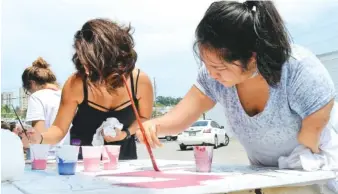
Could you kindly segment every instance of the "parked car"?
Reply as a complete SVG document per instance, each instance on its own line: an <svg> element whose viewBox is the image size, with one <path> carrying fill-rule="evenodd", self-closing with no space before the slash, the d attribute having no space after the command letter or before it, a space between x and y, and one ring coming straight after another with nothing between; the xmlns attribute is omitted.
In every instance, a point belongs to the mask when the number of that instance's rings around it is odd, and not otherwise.
<svg viewBox="0 0 338 194"><path fill-rule="evenodd" d="M173 141L177 140L178 136L178 134L174 135L168 136L165 136L165 139L168 141L172 141L173 139Z"/></svg>
<svg viewBox="0 0 338 194"><path fill-rule="evenodd" d="M173 135L169 136L158 136L158 139L166 139L168 141L175 140L173 141L177 140L178 136L179 135ZM139 141L135 135L135 139L138 143Z"/></svg>
<svg viewBox="0 0 338 194"><path fill-rule="evenodd" d="M218 123L212 120L197 120L191 127L187 129L183 132L179 134L178 135L177 142L179 145L181 150L185 150L188 146L201 145L213 145L215 149L221 145L227 146L229 143L229 138L223 126L219 126Z"/></svg>
<svg viewBox="0 0 338 194"><path fill-rule="evenodd" d="M158 136L159 139L166 139L167 141L176 140L177 140L177 135L173 135L169 136Z"/></svg>
<svg viewBox="0 0 338 194"><path fill-rule="evenodd" d="M167 136L160 135L159 134L158 139L165 139L166 137Z"/></svg>

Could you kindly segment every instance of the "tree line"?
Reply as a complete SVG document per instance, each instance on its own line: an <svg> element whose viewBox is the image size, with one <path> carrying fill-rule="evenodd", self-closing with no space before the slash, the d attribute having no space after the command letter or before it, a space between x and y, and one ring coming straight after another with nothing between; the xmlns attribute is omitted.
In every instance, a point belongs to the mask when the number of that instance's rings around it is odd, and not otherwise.
<svg viewBox="0 0 338 194"><path fill-rule="evenodd" d="M176 97L164 96L157 96L155 100L155 107L170 107L174 106L179 103L182 99L181 97L175 98ZM159 111L156 109L154 109L152 115L153 118L155 118L163 115L165 113L160 111Z"/></svg>
<svg viewBox="0 0 338 194"><path fill-rule="evenodd" d="M16 118L16 116L13 110L12 106L6 105L2 105L1 108L1 118L17 119ZM28 110L22 110L17 106L16 108L15 106L15 111L19 116L21 118L25 118L26 114L26 111Z"/></svg>
<svg viewBox="0 0 338 194"><path fill-rule="evenodd" d="M177 97L177 98L169 96L157 96L155 102L155 107L161 107L174 106L179 103L182 99L181 97ZM1 117L4 118L11 118L15 119L16 117L13 110L11 106L6 105L2 105L1 108ZM26 110L22 110L18 107L16 107L15 110L21 118L25 118L26 114ZM155 115L159 115L159 113L155 113Z"/></svg>
<svg viewBox="0 0 338 194"><path fill-rule="evenodd" d="M156 102L156 106L173 106L179 103L182 99L181 97L175 98L176 97L164 96L157 96L155 102Z"/></svg>

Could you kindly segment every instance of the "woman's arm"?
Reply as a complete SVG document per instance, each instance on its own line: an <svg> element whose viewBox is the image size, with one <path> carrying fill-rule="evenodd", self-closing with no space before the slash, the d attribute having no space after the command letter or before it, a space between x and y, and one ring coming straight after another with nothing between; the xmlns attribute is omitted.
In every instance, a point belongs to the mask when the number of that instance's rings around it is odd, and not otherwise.
<svg viewBox="0 0 338 194"><path fill-rule="evenodd" d="M176 134L182 131L191 125L195 121L200 117L200 115L214 107L216 103L209 97L203 93L200 89L195 86L193 86L182 100L169 112L163 116L155 119L149 120L143 123L144 128L146 137L150 146L154 148L156 144L156 146L162 146L161 142L158 139L158 135L165 135ZM140 142L144 143L143 133L139 130L137 132L137 136Z"/></svg>
<svg viewBox="0 0 338 194"><path fill-rule="evenodd" d="M327 124L330 118L330 114L334 103L335 93L335 88L332 80L328 72L324 66L316 57L315 55L310 54L296 63L289 65L289 72L288 89L287 87L289 104L290 108L302 118L302 125L298 135L298 140L300 144L302 144L310 149L315 153L319 153L319 144L321 133Z"/></svg>
<svg viewBox="0 0 338 194"><path fill-rule="evenodd" d="M48 130L47 132L42 133L43 139L42 143L49 144L55 144L59 142L64 138L68 131L71 123L75 114L79 102L83 92L81 79L74 75L68 79L65 84L62 91L62 95L60 104L56 118L52 126Z"/></svg>
<svg viewBox="0 0 338 194"><path fill-rule="evenodd" d="M32 127L39 132L42 133L46 132L47 128L46 130L45 123L45 121L43 120L34 120L36 121L32 121Z"/></svg>
<svg viewBox="0 0 338 194"><path fill-rule="evenodd" d="M153 123L156 124L156 130L157 134L168 135L176 134L184 130L190 126L194 122L205 112L209 110L215 106L217 99L221 96L219 92L219 83L215 80L210 77L208 72L205 66L202 66L198 73L197 79L195 83L182 100L169 112L165 115L154 120Z"/></svg>
<svg viewBox="0 0 338 194"><path fill-rule="evenodd" d="M215 80L210 77L204 65L199 71L196 82L181 101L168 113L161 117L144 122L143 124L145 131L145 135L151 147L155 147L155 143L157 146L161 146L161 144L157 137L160 135L167 135L176 134L184 130L190 126L194 122L205 112L209 110L214 107L217 101L222 95L219 91L219 83ZM143 133L139 130L137 132L137 136L140 141L144 143Z"/></svg>
<svg viewBox="0 0 338 194"><path fill-rule="evenodd" d="M155 119L152 121L158 126L157 130L157 134L168 135L176 134L183 131L187 128L194 122L205 112L209 110L214 107L216 103L211 99L203 93L194 85L188 92L184 98L169 112L163 116Z"/></svg>
<svg viewBox="0 0 338 194"><path fill-rule="evenodd" d="M321 134L322 131L327 124L330 118L330 114L334 104L334 100L331 100L329 103L319 110L314 113L303 119L302 124L302 125L298 138L299 143L300 143L309 148L315 153L319 153L320 152L319 147L319 142Z"/></svg>

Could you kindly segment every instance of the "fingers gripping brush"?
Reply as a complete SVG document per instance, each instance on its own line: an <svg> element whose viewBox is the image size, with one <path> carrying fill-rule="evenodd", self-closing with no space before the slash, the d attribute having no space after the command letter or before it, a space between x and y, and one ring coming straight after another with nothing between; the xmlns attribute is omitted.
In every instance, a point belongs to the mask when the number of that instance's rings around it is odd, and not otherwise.
<svg viewBox="0 0 338 194"><path fill-rule="evenodd" d="M145 130L141 122L140 117L136 108L135 103L130 92L130 90L128 86L127 81L124 75L123 76L123 80L127 90L127 92L131 102L135 116L143 136L143 138L145 142L148 153L150 156L151 161L154 169L155 171L159 171L159 169L157 165L154 157L150 146L145 133Z"/></svg>
<svg viewBox="0 0 338 194"><path fill-rule="evenodd" d="M28 135L27 134L27 129L25 129L16 111L15 110L14 105L12 105L13 110L17 118L17 119L19 122L24 133L28 140L30 140Z"/></svg>

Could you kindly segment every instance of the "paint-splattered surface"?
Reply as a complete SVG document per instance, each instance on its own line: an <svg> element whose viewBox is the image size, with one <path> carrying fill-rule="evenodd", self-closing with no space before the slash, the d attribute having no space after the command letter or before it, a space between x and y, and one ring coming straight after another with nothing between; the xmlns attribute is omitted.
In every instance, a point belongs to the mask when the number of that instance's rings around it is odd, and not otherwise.
<svg viewBox="0 0 338 194"><path fill-rule="evenodd" d="M58 176L55 164L49 164L47 171L32 171L29 165L27 165L25 173L21 180L13 182L12 184L6 183L5 188L10 189L16 188L19 193L29 193L40 194L49 193L53 194L60 193L64 194L71 193L125 193L123 194L138 192L138 194L149 193L192 193L196 194L201 193L224 193L233 191L246 190L257 188L274 187L301 184L308 184L320 180L324 181L334 177L334 173L326 171L309 172L281 170L270 168L261 168L249 166L226 166L213 164L212 173L195 173L194 162L184 161L157 160L161 172L154 172L151 166L150 160L139 160L137 161L128 161L120 162L118 170L107 171L103 171L95 173L82 173L83 167L80 162L77 168L77 174L73 176Z"/></svg>

